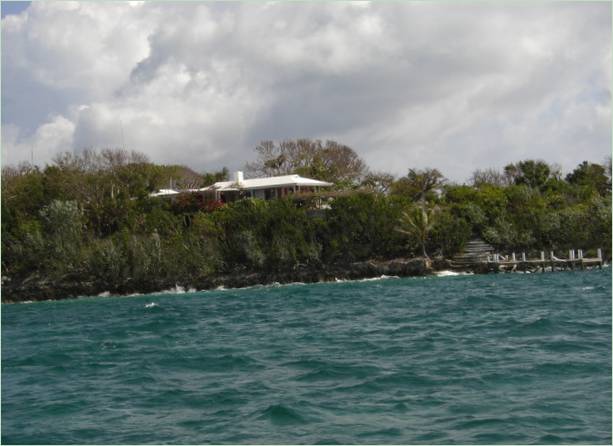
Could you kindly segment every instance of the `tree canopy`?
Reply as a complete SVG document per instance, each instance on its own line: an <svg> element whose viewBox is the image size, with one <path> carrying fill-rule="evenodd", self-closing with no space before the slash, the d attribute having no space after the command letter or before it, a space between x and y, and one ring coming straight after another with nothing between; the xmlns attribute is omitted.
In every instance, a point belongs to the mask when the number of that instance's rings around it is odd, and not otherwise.
<svg viewBox="0 0 613 446"><path fill-rule="evenodd" d="M402 177L391 185L390 192L395 195L403 195L408 197L414 201L432 200L437 197L437 193L441 191L441 188L446 181L443 175L436 169L427 168L422 170L414 169L409 169L408 174L404 177Z"/></svg>
<svg viewBox="0 0 613 446"><path fill-rule="evenodd" d="M357 186L367 173L367 166L352 148L333 141L323 142L319 140L297 139L277 142L271 141L263 141L255 149L257 160L246 165L245 169L248 175L253 177L262 176L272 176L292 174L299 174L304 176L334 183L339 188Z"/></svg>
<svg viewBox="0 0 613 446"><path fill-rule="evenodd" d="M450 183L437 169L409 169L407 175L398 179L384 172L370 173L354 151L337 143L301 142L275 153L277 157L302 148L312 156L307 163L294 153L275 165L259 165L269 173L298 173L337 182L338 191L266 201L249 198L225 205L198 206L187 193L173 200L150 197L150 192L185 178L184 185L197 178L201 185L228 178L227 168L201 175L181 166L155 165L138 153L116 152L65 154L43 168L26 164L2 168L2 278L10 283L61 283L72 278L119 291L137 286L148 290L163 282L185 283L237 271L280 272L306 265L314 267L372 259L389 259L402 256L453 256L472 237L480 237L502 252L581 249L603 248L606 258L611 256L611 186L607 166L585 161L564 177L543 161L523 160L504 169L509 181L498 181L501 177L487 175L470 185ZM325 203L325 207L314 212L312 203ZM436 206L436 214L427 211Z"/></svg>

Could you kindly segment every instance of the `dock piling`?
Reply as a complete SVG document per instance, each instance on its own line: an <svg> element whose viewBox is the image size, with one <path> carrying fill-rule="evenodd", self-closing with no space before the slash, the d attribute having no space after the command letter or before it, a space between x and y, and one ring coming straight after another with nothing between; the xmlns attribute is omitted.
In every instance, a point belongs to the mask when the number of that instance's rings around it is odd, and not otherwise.
<svg viewBox="0 0 613 446"><path fill-rule="evenodd" d="M599 263L598 265L601 270L603 265L602 249L600 248L598 248L597 251L597 257L599 261Z"/></svg>
<svg viewBox="0 0 613 446"><path fill-rule="evenodd" d="M550 259L552 271L553 273L555 270L555 260L554 252L552 251L550 251Z"/></svg>

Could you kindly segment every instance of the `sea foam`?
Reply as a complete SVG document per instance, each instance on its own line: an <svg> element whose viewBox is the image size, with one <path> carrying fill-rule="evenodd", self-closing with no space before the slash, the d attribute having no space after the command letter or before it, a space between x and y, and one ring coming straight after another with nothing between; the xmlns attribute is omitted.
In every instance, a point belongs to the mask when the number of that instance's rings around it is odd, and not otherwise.
<svg viewBox="0 0 613 446"><path fill-rule="evenodd" d="M194 293L198 291L194 288L191 288L191 287L187 289L181 286L177 285L175 285L175 287L165 290L155 294L177 294Z"/></svg>
<svg viewBox="0 0 613 446"><path fill-rule="evenodd" d="M460 276L463 275L473 275L473 273L469 272L459 272L447 270L442 270L444 271L438 271L434 274L438 277Z"/></svg>

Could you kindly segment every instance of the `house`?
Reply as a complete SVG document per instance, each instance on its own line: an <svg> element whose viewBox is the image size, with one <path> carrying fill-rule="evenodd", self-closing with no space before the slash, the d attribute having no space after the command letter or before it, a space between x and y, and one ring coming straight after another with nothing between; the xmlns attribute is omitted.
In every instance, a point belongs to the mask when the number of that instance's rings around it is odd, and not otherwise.
<svg viewBox="0 0 613 446"><path fill-rule="evenodd" d="M225 203L244 198L257 198L266 200L284 197L291 194L317 192L322 188L331 187L333 183L302 177L296 174L290 175L249 179L244 179L243 172L237 171L234 181L223 181L204 188L181 190L164 189L150 195L154 197L172 197L182 193L196 194L201 196L203 202L219 201Z"/></svg>

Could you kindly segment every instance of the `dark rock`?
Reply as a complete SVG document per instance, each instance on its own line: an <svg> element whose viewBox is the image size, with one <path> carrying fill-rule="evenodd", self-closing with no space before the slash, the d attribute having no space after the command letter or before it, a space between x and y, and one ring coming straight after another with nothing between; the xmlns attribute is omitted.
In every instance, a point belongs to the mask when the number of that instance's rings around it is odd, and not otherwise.
<svg viewBox="0 0 613 446"><path fill-rule="evenodd" d="M65 278L51 282L40 278L32 279L18 283L8 282L2 286L2 302L13 302L72 298L80 296L94 296L104 292L115 294L152 293L179 286L198 289L212 289L222 286L226 288L239 288L261 284L302 282L307 283L327 281L338 279L358 279L383 276L421 276L433 273L432 261L424 258L399 258L385 261L377 261L373 260L343 264L310 266L302 265L290 271L262 273L243 271L237 271L214 277L173 281L165 279L143 282L129 279L119 284L112 284L88 281L79 281L74 278Z"/></svg>

